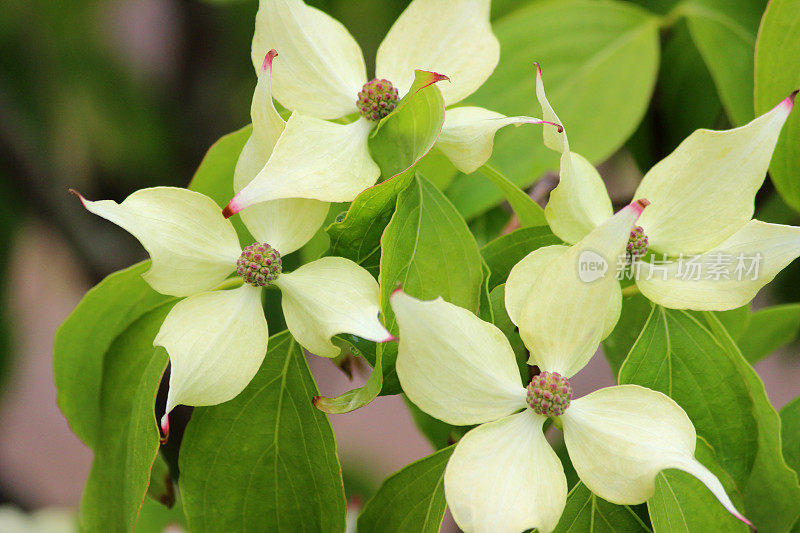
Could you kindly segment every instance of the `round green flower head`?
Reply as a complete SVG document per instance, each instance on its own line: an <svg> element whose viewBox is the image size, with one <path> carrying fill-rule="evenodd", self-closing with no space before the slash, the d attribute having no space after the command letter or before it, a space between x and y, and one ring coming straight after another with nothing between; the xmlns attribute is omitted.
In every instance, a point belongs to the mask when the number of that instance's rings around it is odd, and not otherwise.
<svg viewBox="0 0 800 533"><path fill-rule="evenodd" d="M561 416L570 405L573 391L571 385L567 379L559 373L543 371L538 375L533 377L527 388L527 393L526 400L528 404L535 413L548 417L554 417Z"/></svg>
<svg viewBox="0 0 800 533"><path fill-rule="evenodd" d="M626 247L626 254L629 263L644 256L648 250L648 238L644 233L642 226L637 226L632 229L628 243Z"/></svg>
<svg viewBox="0 0 800 533"><path fill-rule="evenodd" d="M243 278L245 282L254 286L263 287L269 285L277 279L282 270L282 263L280 255L276 250L266 243L261 243L257 242L245 247L240 257L237 261L237 274Z"/></svg>
<svg viewBox="0 0 800 533"><path fill-rule="evenodd" d="M375 78L363 85L362 90L358 93L357 106L361 115L369 120L378 121L385 117L394 110L399 99L398 91L391 82L385 79L381 79Z"/></svg>

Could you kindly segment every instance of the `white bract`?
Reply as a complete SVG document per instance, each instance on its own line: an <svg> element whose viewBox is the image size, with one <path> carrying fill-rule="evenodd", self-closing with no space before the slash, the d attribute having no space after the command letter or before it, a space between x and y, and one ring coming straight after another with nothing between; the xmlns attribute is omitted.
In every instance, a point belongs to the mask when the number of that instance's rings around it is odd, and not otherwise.
<svg viewBox="0 0 800 533"><path fill-rule="evenodd" d="M741 127L725 131L697 130L681 143L674 152L658 163L645 175L634 196L648 198L653 204L638 221L658 262L636 261L636 283L642 294L658 304L675 309L726 310L744 305L783 268L800 255L800 228L763 222L753 219L755 195L763 183L778 136L793 107L795 92L769 111ZM611 202L601 177L588 160L570 150L565 128L561 133L548 127L543 133L545 146L561 153L559 185L552 192L544 213L554 234L569 243L575 243L612 215ZM546 120L561 123L546 97L540 68L537 64L536 92ZM711 270L724 261L735 264L720 274L713 274ZM740 259L749 270L732 276Z"/></svg>
<svg viewBox="0 0 800 533"><path fill-rule="evenodd" d="M281 57L275 63L272 83L274 98L293 113L284 127L264 95L258 104L271 118L253 116L254 128L257 118L284 131L268 158L256 157L248 165L248 173L256 177L237 193L225 210L228 216L257 203L286 198L302 198L330 202L352 201L359 193L376 182L381 170L370 156L367 141L378 120L364 112L359 93L387 79L376 92L382 93L390 88L401 97L411 89L416 70L431 71L430 83L440 80L445 73L451 82L439 85L446 105L455 104L474 92L491 74L499 60L499 45L490 26L490 0L413 0L392 27L379 47L376 60L376 79L367 84L364 60L359 46L343 25L323 12L298 0L261 0L252 45L252 57L255 68L262 69L265 53L276 49ZM542 123L530 117L507 117L475 106L448 110L437 146L464 172L473 172L491 156L494 132L509 124ZM394 108L395 99L387 96L381 117ZM362 114L356 121L345 123L355 114ZM274 140L278 136L260 135Z"/></svg>
<svg viewBox="0 0 800 533"><path fill-rule="evenodd" d="M465 532L519 532L534 528L544 533L555 529L567 501L567 484L562 465L542 433L546 410L562 428L572 463L584 484L600 497L617 504L639 504L653 496L655 476L663 469L678 468L695 476L706 485L729 512L746 521L734 507L716 476L694 458L696 439L694 427L682 408L664 394L632 384L605 388L571 401L571 391L561 398L546 398L533 384L549 377L564 383L587 363L616 321L620 289L617 281L606 275L588 283L580 278L577 266L582 253L589 251L601 257L612 257L624 251L631 230L647 202L639 200L597 226L572 247L559 246L540 249L547 260L524 275L518 275L506 284L506 308L531 353L529 364L536 364L542 371L525 391L510 343L497 327L481 320L468 311L440 299L422 302L398 290L390 297L400 333L397 373L407 397L429 415L455 425L481 424L459 440L444 473L445 498L457 523Z"/></svg>
<svg viewBox="0 0 800 533"><path fill-rule="evenodd" d="M261 303L262 286L273 284L282 291L282 306L288 329L299 343L318 356L335 357L340 351L330 340L333 335L347 332L380 343L393 338L379 321L379 286L368 272L348 259L328 256L307 264L290 273L274 272L276 279L254 278L233 290L214 290L228 278L243 255L235 229L210 198L183 188L159 187L134 192L124 202L82 200L88 210L117 224L136 236L151 255L152 266L143 276L152 287L163 294L184 297L168 314L153 344L165 347L171 360L170 388L162 428L168 430L168 414L177 404L211 405L230 400L241 392L259 369L267 350L268 330ZM265 202L242 214L245 225L259 243L265 243L280 256L293 252L308 242L325 220L329 204L314 199L288 198ZM252 106L253 132L237 162L233 186L238 191L258 172L281 137L284 123L271 102L269 76L274 50L264 59Z"/></svg>

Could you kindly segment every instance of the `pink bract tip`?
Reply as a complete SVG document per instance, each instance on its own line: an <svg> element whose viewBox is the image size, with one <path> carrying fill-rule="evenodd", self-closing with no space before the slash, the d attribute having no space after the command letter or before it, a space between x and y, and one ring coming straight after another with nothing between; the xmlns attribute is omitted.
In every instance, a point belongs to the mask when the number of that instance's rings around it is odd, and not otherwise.
<svg viewBox="0 0 800 533"><path fill-rule="evenodd" d="M78 198L84 207L85 207L85 199L80 193L75 190L69 187L68 192L78 197Z"/></svg>
<svg viewBox="0 0 800 533"><path fill-rule="evenodd" d="M449 77L445 75L439 73L433 72L430 73L433 75L433 83L444 80L449 81L451 81Z"/></svg>
<svg viewBox="0 0 800 533"><path fill-rule="evenodd" d="M160 444L165 444L169 437L169 413L165 413L161 419L161 427L162 435L159 440Z"/></svg>
<svg viewBox="0 0 800 533"><path fill-rule="evenodd" d="M242 210L242 207L237 200L238 194L232 198L229 202L227 206L223 209L222 213L225 219L229 218Z"/></svg>
<svg viewBox="0 0 800 533"><path fill-rule="evenodd" d="M402 284L400 283L398 283L397 287L391 292L390 297L390 298L395 296L397 293L402 292Z"/></svg>
<svg viewBox="0 0 800 533"><path fill-rule="evenodd" d="M271 69L273 60L278 54L278 53L275 49L271 49L265 56L264 60L262 64L262 71L266 71Z"/></svg>
<svg viewBox="0 0 800 533"><path fill-rule="evenodd" d="M642 198L634 201L629 204L625 209L632 209L635 213L637 217L640 216L643 211L650 203L647 199Z"/></svg>
<svg viewBox="0 0 800 533"><path fill-rule="evenodd" d="M538 76L542 77L542 71L541 66L538 62L534 62L534 66L537 72Z"/></svg>
<svg viewBox="0 0 800 533"><path fill-rule="evenodd" d="M785 108L789 111L791 111L793 107L796 96L800 90L800 89L794 91L782 101L779 105Z"/></svg>

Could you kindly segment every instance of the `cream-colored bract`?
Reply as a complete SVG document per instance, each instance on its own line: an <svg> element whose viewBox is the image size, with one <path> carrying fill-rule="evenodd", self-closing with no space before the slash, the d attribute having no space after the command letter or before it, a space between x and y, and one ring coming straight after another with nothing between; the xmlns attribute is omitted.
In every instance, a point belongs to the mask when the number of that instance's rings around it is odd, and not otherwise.
<svg viewBox="0 0 800 533"><path fill-rule="evenodd" d="M718 479L693 457L696 443L696 433L690 419L679 405L666 395L637 385L624 385L601 389L574 401L561 418L563 424L564 438L574 467L580 478L590 490L605 500L619 504L639 504L654 495L654 478L658 472L671 468L684 470L701 480L728 511L741 520L748 522L735 508Z"/></svg>
<svg viewBox="0 0 800 533"><path fill-rule="evenodd" d="M230 400L246 387L258 370L264 357L268 336L268 328L261 305L261 289L246 284L234 290L204 292L189 297L176 304L165 319L154 341L154 345L164 347L169 355L171 364L170 384L166 408L167 414L178 404L195 405L213 405Z"/></svg>
<svg viewBox="0 0 800 533"><path fill-rule="evenodd" d="M379 300L379 285L369 273L351 260L339 257L324 257L305 265L291 273L281 275L274 283L282 290L282 307L288 328L299 343L316 355L333 357L339 354L340 349L331 343L330 338L338 333L350 333L375 342L383 342L394 339L375 317L380 313Z"/></svg>
<svg viewBox="0 0 800 533"><path fill-rule="evenodd" d="M179 188L160 187L137 191L120 204L109 201L91 202L83 200L87 209L121 226L138 238L150 253L154 265L144 276L154 289L169 294L188 297L177 304L167 316L154 343L167 349L172 365L168 410L180 403L191 405L211 405L233 398L241 392L261 365L267 350L267 326L261 305L261 288L247 285L231 290L212 290L236 270L236 263L242 251L235 230L212 200L199 193ZM377 283L365 269L346 259L328 257L311 262L294 272L281 274L276 285L284 291L284 307L288 328L298 341L311 351L320 350L320 355L335 356L340 352L328 339L337 333L351 333L380 343L393 338L379 320L379 292ZM287 240L274 233L277 242L292 242L283 249L302 246L305 242L294 232ZM256 236L262 235L259 228L247 227ZM309 239L314 233L303 230Z"/></svg>
<svg viewBox="0 0 800 533"><path fill-rule="evenodd" d="M645 207L640 203L634 202L603 223L580 241L550 261L528 285L521 283L506 287L507 299L513 302L524 302L518 314L517 323L522 338L531 351L529 363L571 377L587 363L600 343L617 322L620 310L621 295L619 283L613 274L617 256L624 253L630 232Z"/></svg>
<svg viewBox="0 0 800 533"><path fill-rule="evenodd" d="M238 238L232 225L220 216L218 206L209 198L199 193L171 187L156 187L136 191L119 204L111 200L90 201L80 197L85 209L116 224L135 236L148 252L152 261L151 268L142 276L156 291L173 296L186 296L217 287L230 273L232 268L241 253Z"/></svg>
<svg viewBox="0 0 800 533"><path fill-rule="evenodd" d="M409 399L428 414L451 424L483 424L467 433L458 444L445 470L444 483L447 502L458 525L468 533L520 532L532 528L547 533L555 528L566 502L567 492L563 469L541 433L544 417L535 413L527 404L521 377L507 339L495 326L444 300L420 301L398 290L389 298L399 326L398 378ZM665 468L680 468L700 479L732 514L745 521L732 504L716 477L694 459L695 431L688 417L674 401L661 393L631 385L603 389L573 401L561 417L568 451L584 484L600 496L616 503L639 504L652 496L655 476ZM620 308L607 302L619 301L619 284L581 279L578 272L579 250L590 250L598 256L619 251L644 206L636 201L599 226L573 247L551 246L542 252L552 267L529 257L516 267L506 286L507 312L515 318L533 363L543 371L574 375L589 361L603 337L612 329Z"/></svg>
<svg viewBox="0 0 800 533"><path fill-rule="evenodd" d="M241 217L255 238L261 242L267 242L282 255L293 252L309 241L324 222L329 209L327 202L304 198L286 198L260 203L241 213ZM284 130L286 124L274 106L271 90L271 76L273 61L278 53L271 49L264 58L251 105L251 115L253 130L238 158L234 173L233 188L236 193L249 184L256 175L263 169L270 157L274 147Z"/></svg>
<svg viewBox="0 0 800 533"><path fill-rule="evenodd" d="M719 245L704 253L681 262L675 262L662 266L652 266L646 262L639 263L640 273L637 284L642 293L649 299L667 307L677 309L708 310L740 307L750 302L761 288L771 281L779 272L800 255L800 227L767 223L753 219ZM691 275L689 262L700 267L699 272L708 272L722 261L729 261L729 270L718 277L707 278L707 274L695 277Z"/></svg>
<svg viewBox="0 0 800 533"><path fill-rule="evenodd" d="M500 44L492 32L490 21L490 0L413 0L395 22L380 45L376 57L376 76L393 82L401 93L407 92L414 79L414 70L418 69L443 73L450 77L451 82L442 86L441 91L447 106L459 102L476 91L492 73L499 60Z"/></svg>
<svg viewBox="0 0 800 533"><path fill-rule="evenodd" d="M646 262L639 262L638 288L651 300L666 307L697 310L729 310L745 304L786 265L800 255L800 243L794 228L752 221L755 194L763 182L779 134L793 107L794 93L764 114L742 127L723 131L698 130L681 143L675 151L646 173L633 198L647 198L652 204L639 221L657 258L670 261L666 270L659 265L657 274ZM551 194L544 213L553 232L568 243L576 243L611 215L610 201L601 177L590 163L569 149L566 132L558 133L554 128L544 128L545 146L562 153L559 184ZM740 257L752 258L760 254L760 273L754 278L743 276L726 280L685 281L679 274L681 257L700 255L696 262L707 263L716 252L735 250ZM546 121L560 122L546 97L541 72L537 65L536 93Z"/></svg>
<svg viewBox="0 0 800 533"><path fill-rule="evenodd" d="M236 213L258 203L280 198L301 197L327 201L350 201L365 188L375 183L381 172L370 158L367 146L368 135L376 123L360 119L351 124L325 123L333 119L348 120L359 111L356 106L357 96L366 81L363 57L356 41L338 21L298 0L260 0L252 49L253 65L259 70L265 55L273 48L280 54L274 65L273 92L276 99L293 113L282 139L275 146L273 155L249 185L238 192L229 205L227 213ZM389 79L403 97L412 85L415 70L437 71L448 76L451 82L440 87L447 105L454 104L473 93L491 74L499 60L499 44L492 32L489 17L490 0L413 0L391 28L378 51L376 63L377 76ZM505 125L538 122L530 117L504 117L476 107L467 112L457 111L457 121L444 122L441 141L437 143L462 171L472 172L490 157L494 132ZM500 120L487 123L487 114ZM478 122L472 127L467 123L470 119Z"/></svg>
<svg viewBox="0 0 800 533"><path fill-rule="evenodd" d="M482 425L468 432L459 442L447 464L444 476L445 496L455 520L465 532L517 533L533 528L543 531L552 531L558 522L566 502L567 483L561 462L543 435L542 428L545 418L527 410Z"/></svg>
<svg viewBox="0 0 800 533"><path fill-rule="evenodd" d="M542 124L543 120L524 116L507 117L499 113L478 107L466 106L455 108L447 111L441 134L437 141L436 146L452 163L458 170L466 174L474 172L490 158L492 153L495 133L501 128L510 125L518 126L524 124Z"/></svg>
<svg viewBox="0 0 800 533"><path fill-rule="evenodd" d="M408 338L398 346L403 355L398 357L396 370L404 391L420 408L440 419L455 425L468 425L490 421L515 412L525 400L525 389L520 385L519 374L512 349L503 333L495 326L481 320L465 309L450 305L444 305L444 301L420 302L400 291L391 296L392 306L400 328ZM439 373L443 365L449 372L439 378L440 388L434 388L423 382L427 375ZM489 358L487 353L501 351L505 357Z"/></svg>

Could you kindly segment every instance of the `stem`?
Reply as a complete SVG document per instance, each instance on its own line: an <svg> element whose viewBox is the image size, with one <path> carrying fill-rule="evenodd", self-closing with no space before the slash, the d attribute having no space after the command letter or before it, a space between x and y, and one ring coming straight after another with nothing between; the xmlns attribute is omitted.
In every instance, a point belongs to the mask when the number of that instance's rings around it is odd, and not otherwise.
<svg viewBox="0 0 800 533"><path fill-rule="evenodd" d="M624 288L621 291L623 298L636 295L641 294L640 290L636 284L633 284L629 286Z"/></svg>
<svg viewBox="0 0 800 533"><path fill-rule="evenodd" d="M486 176L486 177L499 179L505 181L511 181L500 172L488 164L488 163L481 166L478 171Z"/></svg>

